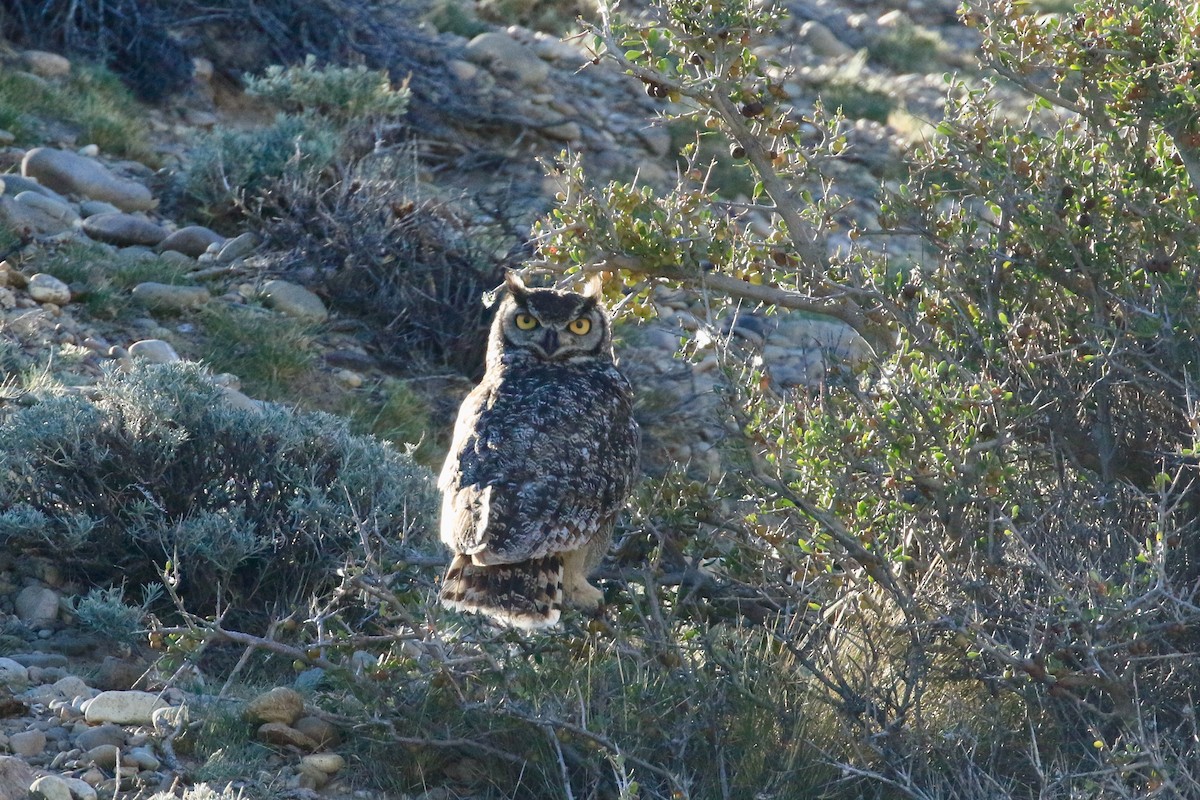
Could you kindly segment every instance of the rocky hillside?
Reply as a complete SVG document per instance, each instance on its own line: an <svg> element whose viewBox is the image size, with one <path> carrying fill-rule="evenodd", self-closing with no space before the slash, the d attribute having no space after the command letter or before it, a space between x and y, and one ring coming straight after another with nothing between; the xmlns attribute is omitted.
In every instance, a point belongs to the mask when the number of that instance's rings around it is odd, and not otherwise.
<svg viewBox="0 0 1200 800"><path fill-rule="evenodd" d="M278 124L264 97L242 93L249 74L226 55L237 44L188 32L196 56L190 82L149 106L124 98L106 128L66 109L92 100L99 79L86 54L37 50L12 42L0 51L0 189L0 421L57 396L95 397L106 375L149 363L200 361L229 407L256 413L274 404L341 415L354 429L402 445L420 442L417 459L436 466L453 408L477 372L486 316L479 297L528 252L528 227L555 203L556 185L538 161L577 151L593 180L632 179L661 188L674 182L679 147L695 138L695 127L655 120L665 103L609 62L594 63L583 38L562 38L571 20L549 33L528 28L545 17L482 3L480 14L454 3L439 5L403 31L414 42L406 115L372 120L366 147L325 161L320 189L280 198L281 182L257 196L199 173L221 136L250 135ZM381 782L357 729L295 688L224 684L193 665L173 671L143 642L126 642L81 625L80 601L93 587L64 551L52 557L0 554L0 800L34 796L55 800L212 795L229 783L257 797L492 797L473 753L438 762L423 793L403 794ZM760 55L774 61L799 118L818 101L842 107L850 121L846 153L837 166L845 220L870 228L878 213L877 186L903 173L903 154L939 120L947 70L973 70L974 33L959 25L952 0L793 2ZM652 320L625 322L621 357L641 393L650 471L686 463L693 477L718 480L724 467L713 446L725 424L713 410L721 378L714 354L677 359L679 343L707 325L696 297L659 290ZM729 325L780 388L819 385L830 362L864 358L862 340L842 323L794 313L762 318L748 312ZM426 625L400 649L412 663L435 664L448 654ZM753 188L717 147L714 174L733 198ZM409 559L435 579L441 554L427 545ZM383 270L454 270L421 285ZM362 208L354 198L361 186L383 187ZM275 655L286 662L316 655L282 649ZM375 657L363 652L359 672L373 670ZM406 264L391 264L387 248L398 248ZM392 89L399 91L406 75L392 73ZM849 242L835 235L828 246L835 251Z"/></svg>

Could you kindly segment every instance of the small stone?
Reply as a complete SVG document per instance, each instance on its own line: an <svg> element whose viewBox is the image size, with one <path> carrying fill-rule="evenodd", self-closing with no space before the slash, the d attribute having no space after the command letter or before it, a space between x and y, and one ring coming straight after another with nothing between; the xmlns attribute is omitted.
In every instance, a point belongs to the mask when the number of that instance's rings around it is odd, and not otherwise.
<svg viewBox="0 0 1200 800"><path fill-rule="evenodd" d="M293 727L315 741L320 747L335 747L342 741L336 726L324 719L314 716L305 716L298 719L293 723Z"/></svg>
<svg viewBox="0 0 1200 800"><path fill-rule="evenodd" d="M28 586L21 590L14 602L16 614L21 621L31 625L42 625L56 620L59 609L59 594L50 588L35 586ZM44 273L38 273L31 277L29 287L30 295L40 302L55 302L61 305L69 300L70 292L62 282ZM61 300L61 293L56 294L52 291L55 284L61 287L61 292L65 292L67 299ZM34 284L39 284L36 292Z"/></svg>
<svg viewBox="0 0 1200 800"><path fill-rule="evenodd" d="M285 747L293 747L306 752L311 752L319 749L317 743L301 732L283 723L277 722L268 722L260 726L257 733L259 740L265 743Z"/></svg>
<svg viewBox="0 0 1200 800"><path fill-rule="evenodd" d="M34 191L23 191L13 197L14 207L6 207L6 215L10 217L15 215L21 218L25 227L30 227L43 234L56 234L71 230L80 222L80 216L70 204Z"/></svg>
<svg viewBox="0 0 1200 800"><path fill-rule="evenodd" d="M117 747L124 746L126 739L126 732L121 726L110 723L106 723L101 725L85 729L75 737L75 745L82 750L89 751L105 745Z"/></svg>
<svg viewBox="0 0 1200 800"><path fill-rule="evenodd" d="M0 128L0 146L8 146L14 143L16 138L15 134L5 129Z"/></svg>
<svg viewBox="0 0 1200 800"><path fill-rule="evenodd" d="M32 653L15 653L10 655L9 658L26 667L39 667L43 668L64 667L68 665L68 659L60 653L48 653L34 652Z"/></svg>
<svg viewBox="0 0 1200 800"><path fill-rule="evenodd" d="M223 263L228 263L247 256L255 250L261 243L259 237L251 232L246 232L225 242L216 252L216 261ZM214 241L214 246L220 244ZM211 252L211 247L207 252Z"/></svg>
<svg viewBox="0 0 1200 800"><path fill-rule="evenodd" d="M28 670L25 666L11 658L0 658L0 685L14 691L20 691L26 688L30 681Z"/></svg>
<svg viewBox="0 0 1200 800"><path fill-rule="evenodd" d="M298 774L296 782L298 787L302 789L318 790L324 787L330 781L330 775L314 767L307 764L302 761L298 768Z"/></svg>
<svg viewBox="0 0 1200 800"><path fill-rule="evenodd" d="M115 769L119 759L120 751L118 747L113 745L101 745L88 750L82 755L80 760L84 763L92 765L101 769L110 771Z"/></svg>
<svg viewBox="0 0 1200 800"><path fill-rule="evenodd" d="M490 31L478 35L465 46L464 53L471 62L489 68L493 74L511 82L531 88L542 88L550 73L550 66L528 47L502 31Z"/></svg>
<svg viewBox="0 0 1200 800"><path fill-rule="evenodd" d="M105 691L89 701L84 710L86 721L90 723L110 722L118 724L132 724L141 725L150 723L154 711L167 705L158 695L146 692L134 691Z"/></svg>
<svg viewBox="0 0 1200 800"><path fill-rule="evenodd" d="M118 212L90 216L83 220L81 226L84 233L94 240L121 246L137 245L156 246L167 238L168 232L165 228L144 218L126 213Z"/></svg>
<svg viewBox="0 0 1200 800"><path fill-rule="evenodd" d="M102 690L130 690L146 671L144 665L124 658L119 658L112 656L105 656L93 681L94 686Z"/></svg>
<svg viewBox="0 0 1200 800"><path fill-rule="evenodd" d="M66 783L74 800L96 800L97 794L94 788L82 779L68 776L60 776L61 780Z"/></svg>
<svg viewBox="0 0 1200 800"><path fill-rule="evenodd" d="M67 58L55 53L38 50L26 50L21 53L21 58L28 70L41 78L56 78L68 76L71 71L71 63Z"/></svg>
<svg viewBox="0 0 1200 800"><path fill-rule="evenodd" d="M29 787L29 796L35 800L73 800L73 795L70 787L65 780L55 775L45 775L36 779Z"/></svg>
<svg viewBox="0 0 1200 800"><path fill-rule="evenodd" d="M176 311L199 307L207 303L211 298L209 291L202 286L192 286L172 285L153 282L143 282L133 288L132 295L139 303L153 310L166 311Z"/></svg>
<svg viewBox="0 0 1200 800"><path fill-rule="evenodd" d="M799 41L804 44L817 56L827 58L841 58L853 55L854 50L835 36L828 27L821 23L814 20L808 20L800 28L798 34Z"/></svg>
<svg viewBox="0 0 1200 800"><path fill-rule="evenodd" d="M182 360L169 342L159 339L145 339L131 344L128 351L130 357L153 363L169 363Z"/></svg>
<svg viewBox="0 0 1200 800"><path fill-rule="evenodd" d="M571 142L580 140L584 134L582 128L577 122L571 121L566 121L558 124L538 128L540 133L549 138L564 141Z"/></svg>
<svg viewBox="0 0 1200 800"><path fill-rule="evenodd" d="M344 758L340 755L336 753L318 753L305 756L301 758L301 764L312 767L326 774L332 775L344 768L346 763Z"/></svg>
<svg viewBox="0 0 1200 800"><path fill-rule="evenodd" d="M242 715L251 722L282 723L289 726L302 716L304 711L304 699L296 690L286 687L276 687L252 699L247 705Z"/></svg>
<svg viewBox="0 0 1200 800"><path fill-rule="evenodd" d="M362 375L351 370L345 369L337 369L333 375L335 380L343 386L352 389L359 388L364 384L364 379Z"/></svg>
<svg viewBox="0 0 1200 800"><path fill-rule="evenodd" d="M28 758L39 754L44 751L47 739L45 733L40 730L30 730L12 734L9 738L10 749L16 755Z"/></svg>
<svg viewBox="0 0 1200 800"><path fill-rule="evenodd" d="M106 777L102 771L94 767L85 771L79 778L93 788L97 787L103 783Z"/></svg>
<svg viewBox="0 0 1200 800"><path fill-rule="evenodd" d="M479 68L475 65L460 59L452 59L446 64L453 76L462 82L468 82L474 79L479 73Z"/></svg>
<svg viewBox="0 0 1200 800"><path fill-rule="evenodd" d="M161 765L160 759L146 746L141 746L130 749L123 760L129 759L139 770L157 771Z"/></svg>
<svg viewBox="0 0 1200 800"><path fill-rule="evenodd" d="M156 204L149 190L142 184L117 176L98 161L67 151L44 147L28 150L22 161L22 175L35 178L47 187L62 193L79 195L92 199L110 202L124 211L150 210Z"/></svg>
<svg viewBox="0 0 1200 800"><path fill-rule="evenodd" d="M277 279L269 281L263 286L262 292L266 305L288 316L307 321L320 323L327 319L328 312L322 300L316 295L307 289L291 282Z"/></svg>
<svg viewBox="0 0 1200 800"><path fill-rule="evenodd" d="M80 216L85 218L95 216L102 214L109 214L120 213L121 209L110 203L97 200L84 200L79 205L79 212Z"/></svg>
<svg viewBox="0 0 1200 800"><path fill-rule="evenodd" d="M175 251L196 258L205 253L212 244L225 242L225 237L205 227L194 225L181 228L169 234L158 246L158 251Z"/></svg>

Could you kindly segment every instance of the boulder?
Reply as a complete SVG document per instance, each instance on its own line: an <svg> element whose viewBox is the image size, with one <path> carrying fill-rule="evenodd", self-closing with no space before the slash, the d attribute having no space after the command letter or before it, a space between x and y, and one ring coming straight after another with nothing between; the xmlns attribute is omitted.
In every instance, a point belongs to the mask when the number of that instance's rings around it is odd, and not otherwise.
<svg viewBox="0 0 1200 800"><path fill-rule="evenodd" d="M124 211L150 210L156 203L148 188L138 182L119 177L99 162L72 152L48 147L39 147L28 150L22 161L22 175L34 178L54 191L109 202Z"/></svg>

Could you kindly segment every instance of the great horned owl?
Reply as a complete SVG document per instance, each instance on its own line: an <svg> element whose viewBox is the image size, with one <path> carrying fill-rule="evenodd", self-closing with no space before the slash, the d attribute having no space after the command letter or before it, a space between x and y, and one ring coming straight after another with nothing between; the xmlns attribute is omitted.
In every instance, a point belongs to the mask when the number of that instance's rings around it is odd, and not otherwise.
<svg viewBox="0 0 1200 800"><path fill-rule="evenodd" d="M632 389L615 365L609 319L598 298L598 281L580 293L528 287L512 272L490 332L485 376L460 407L449 453L438 482L443 494L440 535L454 555L441 589L441 602L450 609L476 611L521 628L540 628L557 623L563 602L588 610L597 607L603 595L587 578L608 549L615 520L629 493L638 462L639 429L632 415Z"/></svg>

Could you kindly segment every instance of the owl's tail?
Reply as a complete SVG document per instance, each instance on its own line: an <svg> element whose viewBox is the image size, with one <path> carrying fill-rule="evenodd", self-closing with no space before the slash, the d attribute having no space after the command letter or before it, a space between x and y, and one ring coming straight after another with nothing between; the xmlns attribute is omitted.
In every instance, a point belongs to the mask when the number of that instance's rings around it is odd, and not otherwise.
<svg viewBox="0 0 1200 800"><path fill-rule="evenodd" d="M469 555L455 554L442 585L440 596L443 605L453 610L478 612L513 626L529 629L548 627L558 623L563 599L563 563L559 554L516 563L483 566L474 564Z"/></svg>

